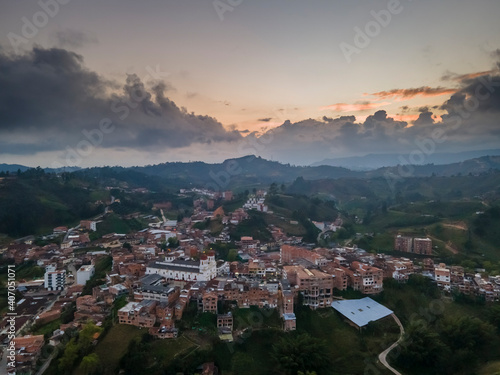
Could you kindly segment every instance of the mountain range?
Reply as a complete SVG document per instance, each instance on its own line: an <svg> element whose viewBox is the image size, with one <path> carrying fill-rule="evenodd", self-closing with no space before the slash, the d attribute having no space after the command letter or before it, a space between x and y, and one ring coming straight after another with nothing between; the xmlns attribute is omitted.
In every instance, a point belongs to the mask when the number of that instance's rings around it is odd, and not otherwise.
<svg viewBox="0 0 500 375"><path fill-rule="evenodd" d="M450 164L400 165L379 168L374 170L358 171L341 167L324 165L316 166L295 166L267 160L253 155L226 160L221 163L212 164L201 162L170 162L153 165L132 167L98 167L83 169L65 168L64 171L69 172L83 173L97 178L110 177L121 180L126 180L128 175L137 184L143 179L149 180L153 178L156 182L165 181L171 182L176 186L204 186L213 190L219 190L230 189L247 186L255 186L274 182L283 183L289 183L300 177L309 180L350 178L367 179L392 177L396 179L412 177L446 176L463 175L476 175L488 172L492 170L500 170L500 156L485 156ZM0 171L22 171L29 168L23 166L0 164ZM46 169L45 172L63 172L63 170Z"/></svg>
<svg viewBox="0 0 500 375"><path fill-rule="evenodd" d="M386 153L384 154L369 154L362 156L358 156L338 158L330 158L311 164L311 166L318 166L325 165L342 167L354 170L371 170L386 167L396 166L399 164L407 164L408 155L403 155ZM500 149L490 149L488 150L478 150L453 153L434 153L426 156L422 163L415 163L419 165L428 164L444 165L445 164L458 163L469 159L478 158L491 155L500 155Z"/></svg>

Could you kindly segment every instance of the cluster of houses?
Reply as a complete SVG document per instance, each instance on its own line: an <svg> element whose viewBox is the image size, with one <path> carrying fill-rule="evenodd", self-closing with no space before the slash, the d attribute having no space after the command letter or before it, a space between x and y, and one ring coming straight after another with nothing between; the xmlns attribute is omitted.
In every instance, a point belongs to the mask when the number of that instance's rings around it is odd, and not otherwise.
<svg viewBox="0 0 500 375"><path fill-rule="evenodd" d="M500 277L483 277L479 274L467 274L462 267L437 264L429 257L416 264L408 258L369 253L356 247L316 248L303 244L301 237L287 236L280 227L268 226L273 239L265 244L249 236L244 236L234 243L239 259L231 262L216 258L218 254L211 249L214 243L230 243L228 225L239 223L249 217L247 209L268 210L263 206L265 193L258 192L246 202L246 206L226 214L221 206L213 211L215 199L233 199L229 191L216 196L204 191L205 197L195 200L193 215L180 221L173 220L155 221L143 230L128 234L111 233L91 242L98 250L84 251L89 232L96 231L98 223L94 221L82 221L76 234L67 233L68 228L60 227L53 231L65 236L61 245L35 246L31 240L11 244L3 250L3 257L13 259L16 265L31 259L46 270L43 280L28 281L18 280L18 289L25 297L17 303L20 309L38 299L53 298L50 308L46 309L41 305L31 312L25 311L26 322L46 323L58 319L67 304L76 304L74 321L61 325L49 340L56 345L64 331L71 327L81 327L89 319L101 325L111 311L113 301L125 295L128 303L118 311L118 323L146 328L152 336L162 339L176 338L179 334L178 322L190 304L196 304L198 311L217 315L217 328L221 340L230 341L239 333L234 331L232 308L247 308L253 306L266 309L277 309L282 319L282 328L286 331L296 330L294 304L298 298L313 309L330 307L337 300L334 291L351 288L367 295L380 293L383 289L383 280L389 277L404 283L412 273L420 273L433 279L442 290L484 297L488 301L498 301L500 296ZM19 344L19 363L26 368L35 363L41 349L39 335L15 338ZM431 239L396 236L395 250L427 256L432 254L432 243ZM112 270L106 274L106 282L83 295L84 286L94 275L96 267L101 258L112 256ZM220 218L224 228L216 237L198 224L214 218ZM314 223L323 230L334 230L342 223L340 219L332 223ZM168 247L168 241L175 237L176 247ZM166 202L157 207L163 210L171 207Z"/></svg>

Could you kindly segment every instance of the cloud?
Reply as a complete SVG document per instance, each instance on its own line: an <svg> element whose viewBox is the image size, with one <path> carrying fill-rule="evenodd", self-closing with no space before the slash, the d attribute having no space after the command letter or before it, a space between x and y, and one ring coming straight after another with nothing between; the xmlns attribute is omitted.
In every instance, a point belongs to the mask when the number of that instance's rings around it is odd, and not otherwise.
<svg viewBox="0 0 500 375"><path fill-rule="evenodd" d="M443 75L441 79L445 81L447 80L460 81L460 82L469 80L482 76L488 75L494 73L494 70L487 70L489 71L484 71L472 73L464 74L461 75L450 72L448 72L444 75Z"/></svg>
<svg viewBox="0 0 500 375"><path fill-rule="evenodd" d="M287 120L275 126L276 118L260 118L262 127L259 131L237 130L236 126L226 128L213 117L198 115L180 107L168 97L169 87L168 82L150 83L151 79L133 74L125 76L123 82L109 81L85 67L83 57L71 51L58 48L48 49L34 48L31 52L21 55L8 55L0 49L0 154L19 158L40 153L62 153L69 147L74 148L85 138L84 134L98 128L102 119L110 119L115 130L103 137L98 150L110 159L91 155L92 163L106 164L109 160L124 161L128 154L132 160L160 160L167 155L175 161L181 158L223 158L254 154L271 159L302 165L332 157L377 153L407 154L418 149L417 141L430 138L437 128L443 132L445 141L435 145L440 152L493 148L500 148L500 133L498 119L500 115L500 74L496 69L490 73L456 81L456 89L430 88L392 90L390 95L423 96L438 95L438 90L452 90L441 106L401 106L397 115L379 109L391 103L381 100L356 102L352 104L338 103L321 109L352 113L336 117L329 111L326 116L294 122Z"/></svg>
<svg viewBox="0 0 500 375"><path fill-rule="evenodd" d="M63 48L77 49L89 44L97 44L98 40L96 36L90 34L82 31L68 28L56 31L53 36L58 47Z"/></svg>
<svg viewBox="0 0 500 375"><path fill-rule="evenodd" d="M377 96L380 100L389 99L394 99L399 101L408 100L412 99L418 96L427 97L431 97L455 93L456 89L451 88L437 87L422 86L418 88L400 89L395 89L388 91L382 91L369 94L365 93L364 95Z"/></svg>
<svg viewBox="0 0 500 375"><path fill-rule="evenodd" d="M357 102L353 104L342 103L338 103L331 105L320 107L320 110L332 110L338 112L354 112L370 110L386 106L392 104L389 102L373 102L366 101L362 102Z"/></svg>
<svg viewBox="0 0 500 375"><path fill-rule="evenodd" d="M427 144L437 133L442 135L440 141L431 143L437 152L453 152L494 148L500 148L500 131L498 119L500 118L500 70L494 70L486 75L469 75L467 79L457 80L457 89L431 88L400 90L393 90L391 95L421 96L431 96L448 90L453 94L447 98L441 106L400 107L402 114L389 115L385 110L379 110L362 121L361 117L345 116L334 118L325 116L320 120L311 119L292 123L288 121L264 134L264 138L273 140L261 151L261 156L287 161L296 164L306 164L327 158L354 155L362 155L372 153L391 153L407 156L412 152L422 152L418 145ZM348 109L359 110L360 106L349 107L345 102L323 108L338 110ZM440 116L435 115L434 110L439 110ZM366 105L379 103L367 102Z"/></svg>
<svg viewBox="0 0 500 375"><path fill-rule="evenodd" d="M82 56L64 49L54 48L50 49L34 48L31 52L21 55L8 55L0 53L0 135L2 141L0 153L7 153L16 147L17 153L32 154L42 151L64 150L68 147L74 147L85 138L84 132L92 132L105 119L109 119L116 130L103 138L99 145L102 148L131 148L150 151L184 147L197 144L209 144L217 142L232 142L242 139L239 132L226 130L217 120L209 116L197 115L179 107L165 95L169 87L167 83L158 83L150 88L136 75L128 75L124 84L106 80L85 67Z"/></svg>
<svg viewBox="0 0 500 375"><path fill-rule="evenodd" d="M260 122L269 122L273 119L271 118L262 118L257 120Z"/></svg>

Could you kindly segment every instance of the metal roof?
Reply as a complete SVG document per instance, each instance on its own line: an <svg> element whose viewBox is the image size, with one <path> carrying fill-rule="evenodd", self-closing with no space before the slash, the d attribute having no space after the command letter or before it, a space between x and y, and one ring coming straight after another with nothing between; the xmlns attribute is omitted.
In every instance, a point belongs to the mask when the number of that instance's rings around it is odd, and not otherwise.
<svg viewBox="0 0 500 375"><path fill-rule="evenodd" d="M368 297L365 298L357 300L341 300L332 302L331 306L337 311L357 325L358 327L362 327L366 325L371 321L376 321L390 315L394 312Z"/></svg>

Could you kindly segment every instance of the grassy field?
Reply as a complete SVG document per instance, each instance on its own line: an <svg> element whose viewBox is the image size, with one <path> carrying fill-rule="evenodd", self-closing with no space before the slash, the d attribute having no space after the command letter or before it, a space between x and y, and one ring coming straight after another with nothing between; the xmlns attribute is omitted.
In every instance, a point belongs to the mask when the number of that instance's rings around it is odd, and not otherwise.
<svg viewBox="0 0 500 375"><path fill-rule="evenodd" d="M133 326L120 324L112 327L103 340L99 342L94 352L98 355L102 365L104 374L115 374L115 369L118 367L120 359L126 354L129 345L132 340L141 336L147 331ZM79 375L82 373L77 371L76 374Z"/></svg>
<svg viewBox="0 0 500 375"><path fill-rule="evenodd" d="M478 375L500 375L500 361L495 361L497 362L491 362L485 365L478 371Z"/></svg>
<svg viewBox="0 0 500 375"><path fill-rule="evenodd" d="M282 229L286 234L294 236L303 236L306 232L305 228L300 224L291 224L289 219L283 219L273 214L268 214L263 217L268 225L274 225Z"/></svg>
<svg viewBox="0 0 500 375"><path fill-rule="evenodd" d="M52 336L53 331L54 331L60 327L61 323L61 319L60 318L53 321L38 327L34 326L35 330L31 333L34 335L47 335Z"/></svg>
<svg viewBox="0 0 500 375"><path fill-rule="evenodd" d="M360 333L357 329L349 325L340 315L330 308L313 311L306 308L296 311L297 319L297 332L307 332L312 336L325 340L327 344L335 365L334 374L363 374L367 363L375 364L379 353L396 341L399 335L399 329L395 322L391 319L382 320L371 324L369 328Z"/></svg>
<svg viewBox="0 0 500 375"><path fill-rule="evenodd" d="M276 364L272 357L273 345L282 337L292 340L302 333L307 333L316 338L324 340L333 361L332 375L363 374L369 364L376 366L377 355L387 347L397 340L400 330L392 319L386 319L375 323L361 333L356 329L349 325L332 308L313 311L305 307L297 310L297 332L285 333L278 329L263 329L255 330L241 341L233 344L217 344L214 349L214 358L217 364L226 375L249 375L253 374L270 375L276 373ZM383 369L378 369L380 375L391 374Z"/></svg>
<svg viewBox="0 0 500 375"><path fill-rule="evenodd" d="M151 348L151 354L157 361L161 362L162 366L166 367L175 357L187 355L197 348L198 346L183 336L179 337L179 338L171 340L156 340L152 343Z"/></svg>
<svg viewBox="0 0 500 375"><path fill-rule="evenodd" d="M482 211L486 208L481 201L430 201L428 202L423 202L409 203L393 207L394 210L405 212L409 214L429 215L433 216L442 217L452 220L464 220L469 218L478 211Z"/></svg>

